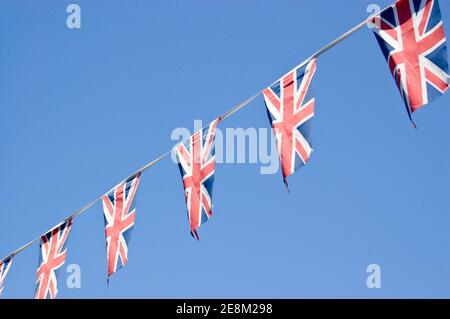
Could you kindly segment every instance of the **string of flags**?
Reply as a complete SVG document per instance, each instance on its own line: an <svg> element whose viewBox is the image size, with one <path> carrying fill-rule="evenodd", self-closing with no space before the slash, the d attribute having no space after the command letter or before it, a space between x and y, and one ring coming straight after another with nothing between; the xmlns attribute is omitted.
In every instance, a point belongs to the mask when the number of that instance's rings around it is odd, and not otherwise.
<svg viewBox="0 0 450 319"><path fill-rule="evenodd" d="M1 261L0 266L0 295L2 294L6 277L11 267L12 263L13 256L9 256L7 257Z"/></svg>
<svg viewBox="0 0 450 319"><path fill-rule="evenodd" d="M406 1L399 1L393 6L386 9L378 16L373 19L375 36L388 63L390 71L396 81L405 105L408 116L414 127L416 127L411 114L441 95L448 89L449 81L446 40L438 0L416 1Z"/></svg>
<svg viewBox="0 0 450 319"><path fill-rule="evenodd" d="M112 191L102 196L102 200L104 213L106 245L107 249L107 272L109 278L114 272L126 265L128 258L128 245L134 225L136 210L134 206L135 198L140 179L140 173L139 173L126 180L124 184L118 186Z"/></svg>
<svg viewBox="0 0 450 319"><path fill-rule="evenodd" d="M179 144L176 148L176 155L179 163L179 167L182 177L190 226L191 235L199 241L197 229L212 216L212 192L214 180L215 164L215 153L214 140L216 127L221 119L220 117L209 124L208 128L197 131L190 137L188 147L183 144Z"/></svg>
<svg viewBox="0 0 450 319"><path fill-rule="evenodd" d="M287 178L308 162L312 151L311 130L315 104L313 85L318 56L327 51L370 22L374 33L400 92L410 121L416 127L411 114L445 93L450 85L446 41L438 0L398 0L374 16L367 19L320 50L271 85L235 107L213 121L205 128L196 132L186 141L181 142L168 152L155 159L124 180L104 195L83 207L47 232L18 249L0 261L0 295L2 294L6 278L16 255L39 240L40 244L39 264L36 273L36 299L55 298L58 291L57 275L67 256L66 242L73 223L73 219L91 207L101 199L104 213L107 262L107 278L126 265L128 258L128 247L136 216L135 197L144 171L173 152L176 153L183 184L191 236L199 240L197 229L212 217L212 195L215 167L215 150L214 143L216 127L221 121L235 113L255 99L258 95L263 95L266 109L276 142L284 184L288 187Z"/></svg>
<svg viewBox="0 0 450 319"><path fill-rule="evenodd" d="M41 236L40 243L40 247L39 266L36 273L37 283L35 298L38 299L44 299L48 297L52 299L56 297L58 291L57 286L57 273L59 269L64 263L67 255L66 246L66 241L72 226L72 218L69 219L61 223L45 234Z"/></svg>
<svg viewBox="0 0 450 319"><path fill-rule="evenodd" d="M274 84L263 91L263 95L271 124L274 133L282 170L283 181L288 187L287 178L308 161L312 151L311 140L311 124L314 113L314 97L311 85L316 69L316 59L312 59L308 64L302 67L298 67L289 72Z"/></svg>

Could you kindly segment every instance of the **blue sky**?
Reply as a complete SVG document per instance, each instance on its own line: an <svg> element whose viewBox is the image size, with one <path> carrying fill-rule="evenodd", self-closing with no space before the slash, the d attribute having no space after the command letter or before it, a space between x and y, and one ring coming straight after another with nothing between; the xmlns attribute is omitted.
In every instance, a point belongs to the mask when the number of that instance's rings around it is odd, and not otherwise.
<svg viewBox="0 0 450 319"><path fill-rule="evenodd" d="M414 114L418 130L412 129L396 87L372 32L364 28L320 58L316 75L316 105L311 162L289 179L291 193L286 192L280 174L260 175L260 164L217 164L214 191L214 217L200 229L200 242L190 238L182 185L178 168L168 158L144 173L138 195L136 224L130 246L128 265L112 277L109 289L106 284L106 257L102 209L100 202L74 221L68 244L67 265L75 263L81 266L81 289L67 289L65 267L59 276L59 298L274 297L300 298L305 297L450 297L450 125L450 94L444 96ZM119 181L175 144L169 137L175 127L193 128L195 118L209 121L271 83L289 69L366 17L366 8L372 1L76 1L81 7L82 29L72 31L65 26L69 1L0 1L0 175L3 181L0 185L0 256L4 256L51 227L78 208L107 191ZM39 249L37 243L16 257L4 290L4 298L31 298L34 294ZM263 98L259 97L240 113L221 123L219 127L269 128ZM381 265L381 289L366 288L366 266L373 263ZM450 34L450 3L440 0L446 33ZM377 1L382 8L392 1Z"/></svg>

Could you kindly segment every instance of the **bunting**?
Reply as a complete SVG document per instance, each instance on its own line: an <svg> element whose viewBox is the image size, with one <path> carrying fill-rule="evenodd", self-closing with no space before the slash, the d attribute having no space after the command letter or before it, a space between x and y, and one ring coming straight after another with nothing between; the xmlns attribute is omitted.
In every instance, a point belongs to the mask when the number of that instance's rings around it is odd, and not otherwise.
<svg viewBox="0 0 450 319"><path fill-rule="evenodd" d="M215 134L218 123L251 102L262 93L269 119L275 138L281 166L283 181L288 187L287 178L309 161L313 150L311 140L311 129L315 105L313 81L317 66L317 57L345 39L351 34L365 26L370 20L373 24L375 36L387 61L405 104L409 118L413 124L412 113L446 92L450 84L446 40L438 0L400 0L383 11L376 18L368 18L318 51L314 55L286 74L270 86L229 110L222 116L211 122L208 127L196 132L185 142L179 144L173 149L148 163L136 173L101 197L84 206L64 221L43 235L34 239L14 252L0 262L0 295L2 294L6 278L11 267L13 257L38 241L40 242L39 264L36 274L35 299L55 298L58 292L57 273L64 263L67 255L66 243L74 218L91 207L101 199L104 214L108 280L113 273L128 263L128 249L136 215L135 200L142 172L175 151L182 178L190 230L192 236L198 240L198 228L212 217L212 196L215 168Z"/></svg>
<svg viewBox="0 0 450 319"><path fill-rule="evenodd" d="M378 17L374 18L374 32L383 53L388 63L390 71L396 82L405 105L410 121L416 126L412 118L412 113L433 100L445 93L450 83L448 72L448 67L446 39L438 0L399 0L391 7L382 12Z"/></svg>
<svg viewBox="0 0 450 319"><path fill-rule="evenodd" d="M287 187L287 177L289 176L309 161L310 155L312 151L311 138L311 129L312 119L314 115L314 107L315 101L311 85L316 69L316 59L312 59L309 63L302 67L298 67L286 74L277 82L263 91L263 94L269 118L275 136L282 169L283 180Z"/></svg>
<svg viewBox="0 0 450 319"><path fill-rule="evenodd" d="M110 192L102 197L105 226L105 232L107 252L107 273L109 278L115 272L126 264L128 260L128 247L135 221L135 198L140 179L140 173L129 178Z"/></svg>
<svg viewBox="0 0 450 319"><path fill-rule="evenodd" d="M63 222L45 234L41 236L39 266L36 273L37 283L35 298L38 299L48 299L46 298L54 299L56 296L58 291L57 284L57 271L64 264L67 254L65 245L67 238L72 226L72 220L71 218Z"/></svg>
<svg viewBox="0 0 450 319"><path fill-rule="evenodd" d="M2 294L5 282L7 276L9 271L12 264L12 256L9 256L0 262L0 297Z"/></svg>
<svg viewBox="0 0 450 319"><path fill-rule="evenodd" d="M187 147L182 143L176 146L176 154L178 159L180 172L182 176L191 234L195 239L199 240L197 229L212 216L212 193L214 180L215 164L215 148L214 143L216 126L221 119L219 118L210 123L209 127L198 131L191 136Z"/></svg>

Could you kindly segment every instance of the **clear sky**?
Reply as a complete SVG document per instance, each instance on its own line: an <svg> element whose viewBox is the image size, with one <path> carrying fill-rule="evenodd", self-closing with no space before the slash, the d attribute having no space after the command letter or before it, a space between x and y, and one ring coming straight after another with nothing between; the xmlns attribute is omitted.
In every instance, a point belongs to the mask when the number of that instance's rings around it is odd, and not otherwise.
<svg viewBox="0 0 450 319"><path fill-rule="evenodd" d="M67 265L75 263L81 267L81 289L67 289L65 266L59 277L59 298L272 297L450 297L450 107L449 93L414 114L418 130L412 128L394 82L372 32L366 27L320 58L316 75L316 108L311 162L289 179L291 193L287 193L280 174L260 175L260 164L216 164L213 218L199 229L200 242L190 237L180 173L176 165L167 158L143 174L138 195L136 223L129 250L129 263L112 277L109 289L106 284L106 256L102 207L99 203L75 220L68 242ZM178 127L193 128L195 118L209 121L272 82L308 56L367 16L366 7L375 0L311 1L73 1L81 6L81 30L66 28L66 7L70 1L0 1L0 170L0 201L0 254L1 258L51 227L78 208L106 192L119 181L172 146L171 131ZM5 286L4 298L32 298L39 252L37 243L16 257ZM218 127L269 128L269 124L262 96L236 115ZM366 266L373 263L381 265L381 289L366 288ZM446 33L450 36L450 2L440 0ZM381 8L392 1L379 0Z"/></svg>

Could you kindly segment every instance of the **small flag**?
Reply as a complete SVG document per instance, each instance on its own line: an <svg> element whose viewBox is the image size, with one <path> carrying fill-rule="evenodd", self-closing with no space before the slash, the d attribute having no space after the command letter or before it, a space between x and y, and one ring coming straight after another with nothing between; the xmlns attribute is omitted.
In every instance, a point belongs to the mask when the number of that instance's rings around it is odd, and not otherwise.
<svg viewBox="0 0 450 319"><path fill-rule="evenodd" d="M107 194L102 197L105 225L105 230L107 254L107 268L108 278L115 272L126 264L128 260L128 247L135 221L135 198L140 180L140 173L129 178L123 183Z"/></svg>
<svg viewBox="0 0 450 319"><path fill-rule="evenodd" d="M35 299L44 299L49 298L54 299L56 296L58 291L57 284L57 273L60 267L64 264L67 253L65 245L67 238L72 226L72 219L68 219L57 226L45 234L41 236L40 245L40 251L39 266L36 274L37 282L36 280L37 285Z"/></svg>
<svg viewBox="0 0 450 319"><path fill-rule="evenodd" d="M312 151L311 138L311 128L315 102L313 93L312 82L316 69L316 59L312 59L309 63L302 67L297 67L285 75L271 86L265 89L263 93L268 115L273 129L279 154L284 182L287 187L287 178L302 166L308 162Z"/></svg>
<svg viewBox="0 0 450 319"><path fill-rule="evenodd" d="M219 118L210 123L209 127L198 131L191 136L187 147L182 143L176 146L176 154L178 159L180 172L182 176L191 234L195 239L199 240L197 229L212 216L212 195L215 167L215 148L214 144L216 127L220 120Z"/></svg>
<svg viewBox="0 0 450 319"><path fill-rule="evenodd" d="M0 297L2 294L6 278L12 264L12 256L9 256L0 262Z"/></svg>
<svg viewBox="0 0 450 319"><path fill-rule="evenodd" d="M413 112L445 93L450 83L448 72L448 64L446 39L438 0L399 0L392 6L384 11L372 21L376 38L387 61L391 72L396 82L405 104L409 119L415 127L412 117Z"/></svg>

